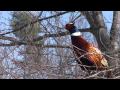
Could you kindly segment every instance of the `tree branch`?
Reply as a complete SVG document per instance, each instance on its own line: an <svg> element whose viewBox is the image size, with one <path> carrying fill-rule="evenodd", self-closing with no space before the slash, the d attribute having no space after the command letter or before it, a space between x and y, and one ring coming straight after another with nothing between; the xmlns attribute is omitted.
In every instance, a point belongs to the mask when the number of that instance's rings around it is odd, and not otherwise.
<svg viewBox="0 0 120 90"><path fill-rule="evenodd" d="M0 36L0 39L5 40L7 40L15 42L17 41L17 42L19 41L15 38L6 36Z"/></svg>
<svg viewBox="0 0 120 90"><path fill-rule="evenodd" d="M40 36L32 40L34 41L43 40L41 39L52 37L59 37L69 35L69 32L59 32L61 33L53 34L45 34L44 36ZM84 29L79 29L80 32L91 32L91 28L86 28Z"/></svg>
<svg viewBox="0 0 120 90"><path fill-rule="evenodd" d="M98 28L102 28L100 27L105 28L107 29L106 25L105 24L103 16L102 11L93 11L93 18L95 23Z"/></svg>
<svg viewBox="0 0 120 90"><path fill-rule="evenodd" d="M116 68L112 68L107 70L100 71L94 74L84 78L82 79L91 79L95 78L100 75L103 74L107 73L105 74L112 72L116 71L114 70L119 70L120 68L120 67L114 67ZM107 78L103 77L106 79L110 77L105 77ZM98 79L100 78L102 77L98 77Z"/></svg>
<svg viewBox="0 0 120 90"><path fill-rule="evenodd" d="M86 18L90 25L90 27L96 27L95 22L93 18L93 17L92 13L93 15L92 11L81 11L81 12Z"/></svg>
<svg viewBox="0 0 120 90"><path fill-rule="evenodd" d="M23 45L27 45L40 47L45 48L65 48L72 49L70 46L66 45L44 45L31 43L14 43L6 44L0 43L0 46L5 46L3 47L8 46L14 46L19 45L17 46Z"/></svg>
<svg viewBox="0 0 120 90"><path fill-rule="evenodd" d="M100 27L105 28L107 29L106 25L105 24L103 16L102 11L83 11L83 13L82 11L83 15L85 15L87 20L88 20L89 23L92 28L102 28Z"/></svg>
<svg viewBox="0 0 120 90"><path fill-rule="evenodd" d="M69 32L59 32L61 33L53 34L46 34L42 36L40 36L36 38L31 41L24 41L26 42L18 40L16 38L5 36L0 36L0 39L5 40L12 41L12 44L15 43L23 44L31 42L33 42L41 40L45 38L54 37L59 37L69 35ZM85 28L87 29L79 29L79 31L84 32L90 32L92 30L89 28Z"/></svg>

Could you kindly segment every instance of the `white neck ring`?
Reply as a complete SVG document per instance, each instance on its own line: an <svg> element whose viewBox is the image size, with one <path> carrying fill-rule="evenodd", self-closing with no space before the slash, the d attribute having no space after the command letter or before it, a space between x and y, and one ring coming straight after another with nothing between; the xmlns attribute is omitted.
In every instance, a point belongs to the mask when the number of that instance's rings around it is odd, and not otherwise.
<svg viewBox="0 0 120 90"><path fill-rule="evenodd" d="M72 33L71 36L81 36L83 34L80 32L74 32L76 33Z"/></svg>

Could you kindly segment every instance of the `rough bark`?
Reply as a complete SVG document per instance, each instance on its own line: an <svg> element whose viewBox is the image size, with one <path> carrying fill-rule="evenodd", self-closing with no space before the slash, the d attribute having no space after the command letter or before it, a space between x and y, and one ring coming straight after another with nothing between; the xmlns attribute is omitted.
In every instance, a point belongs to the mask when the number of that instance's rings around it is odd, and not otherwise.
<svg viewBox="0 0 120 90"><path fill-rule="evenodd" d="M120 53L119 55L120 47L120 11L114 11L113 16L113 21L110 33L111 44L112 50L115 52L112 52L112 57L114 57L115 65L116 66L120 65L120 57L119 59ZM112 62L112 64L113 64L113 63Z"/></svg>
<svg viewBox="0 0 120 90"><path fill-rule="evenodd" d="M107 32L107 28L104 21L102 12L100 11L86 11L82 13L86 16L86 18L89 23L92 30L90 31L95 37L97 41L99 48L104 52L108 51L108 50L110 46L110 38Z"/></svg>
<svg viewBox="0 0 120 90"><path fill-rule="evenodd" d="M110 34L111 36L110 35L111 40L111 44L114 50L117 51L118 51L120 47L119 48L120 35L120 11L114 11L113 16L113 21Z"/></svg>

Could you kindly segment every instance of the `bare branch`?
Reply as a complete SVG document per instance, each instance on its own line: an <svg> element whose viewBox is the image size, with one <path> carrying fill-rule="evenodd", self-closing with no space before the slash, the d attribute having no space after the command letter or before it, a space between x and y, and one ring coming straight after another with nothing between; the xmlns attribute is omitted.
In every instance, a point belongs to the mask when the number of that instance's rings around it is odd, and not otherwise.
<svg viewBox="0 0 120 90"><path fill-rule="evenodd" d="M61 33L53 34L45 34L44 36L40 36L37 38L32 41L35 41L42 40L44 38L53 37L57 37L69 35L69 32L59 32ZM79 29L79 31L84 32L91 32L91 28L87 28L83 29Z"/></svg>
<svg viewBox="0 0 120 90"><path fill-rule="evenodd" d="M0 39L5 40L13 41L17 41L18 40L12 37L2 36L0 36Z"/></svg>
<svg viewBox="0 0 120 90"><path fill-rule="evenodd" d="M6 44L0 43L0 46L15 46L19 45L17 46L24 45L36 46L40 47L45 48L72 48L70 46L66 45L44 45L31 43L14 43Z"/></svg>
<svg viewBox="0 0 120 90"><path fill-rule="evenodd" d="M112 68L107 70L100 71L94 74L84 78L85 79L89 79L99 77L97 78L102 78L97 76L101 75L99 74L103 74L115 71L116 70L120 69L119 67L114 67L116 68ZM106 79L108 78L104 78L102 79Z"/></svg>
<svg viewBox="0 0 120 90"><path fill-rule="evenodd" d="M45 34L44 36L40 36L34 39L32 40L34 41L27 41L26 43L38 41L39 40L41 40L45 38L53 37L57 37L69 35L69 32L59 32L61 33L53 34ZM4 40L8 40L14 42L14 43L11 43L13 46L14 44L15 42L20 44L25 44L25 43L24 41L17 40L16 38L5 36L0 36L0 39ZM78 29L82 32L90 32L92 30L89 28L85 28L87 29ZM8 44L8 46L9 46L9 45ZM10 46L11 46L12 45L10 45Z"/></svg>

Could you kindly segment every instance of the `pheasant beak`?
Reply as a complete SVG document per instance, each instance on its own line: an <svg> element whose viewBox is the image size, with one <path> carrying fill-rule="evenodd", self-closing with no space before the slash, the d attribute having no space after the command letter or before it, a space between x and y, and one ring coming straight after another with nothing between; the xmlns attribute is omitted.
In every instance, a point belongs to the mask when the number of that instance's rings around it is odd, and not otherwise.
<svg viewBox="0 0 120 90"><path fill-rule="evenodd" d="M108 67L108 64L106 59L102 59L101 62L103 66Z"/></svg>

